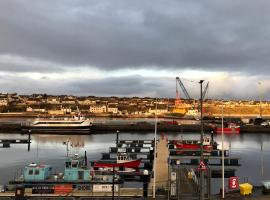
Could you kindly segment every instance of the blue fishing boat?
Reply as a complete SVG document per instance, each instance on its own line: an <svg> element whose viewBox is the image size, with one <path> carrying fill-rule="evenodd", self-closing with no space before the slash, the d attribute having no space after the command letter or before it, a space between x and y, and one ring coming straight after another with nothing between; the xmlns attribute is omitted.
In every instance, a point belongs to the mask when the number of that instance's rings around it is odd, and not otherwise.
<svg viewBox="0 0 270 200"><path fill-rule="evenodd" d="M74 155L74 156L66 158L65 165L65 169L63 173L58 173L54 174L51 166L49 165L40 164L32 163L25 167L23 173L21 177L10 182L11 185L22 185L29 190L30 189L33 194L38 193L69 193L75 190L86 190L91 191L98 186L106 185L106 188L112 185L112 181L116 185L121 182L118 175L111 173L107 174L99 173L95 173L92 168L87 166L87 158L78 155Z"/></svg>

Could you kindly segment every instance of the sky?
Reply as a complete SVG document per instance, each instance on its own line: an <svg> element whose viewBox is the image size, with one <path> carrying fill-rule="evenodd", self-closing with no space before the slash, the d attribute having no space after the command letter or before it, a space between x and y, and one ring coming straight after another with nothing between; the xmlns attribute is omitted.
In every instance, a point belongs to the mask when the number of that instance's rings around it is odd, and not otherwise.
<svg viewBox="0 0 270 200"><path fill-rule="evenodd" d="M209 81L208 98L227 99L258 99L269 100L270 96L270 41L270 0L264 0L206 0L202 1L194 0L67 0L11 0L0 0L0 84L2 93L11 93L16 92L20 94L45 93L50 94L68 94L80 96L121 96L175 97L175 90L176 86L175 77L180 77L192 98L198 98L199 92L199 80ZM185 97L181 90L180 97Z"/></svg>

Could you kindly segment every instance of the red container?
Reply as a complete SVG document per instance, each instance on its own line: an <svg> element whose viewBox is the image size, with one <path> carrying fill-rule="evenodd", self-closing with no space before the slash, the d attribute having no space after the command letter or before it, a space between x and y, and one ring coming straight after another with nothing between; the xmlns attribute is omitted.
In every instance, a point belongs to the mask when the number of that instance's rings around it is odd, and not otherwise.
<svg viewBox="0 0 270 200"><path fill-rule="evenodd" d="M72 184L62 184L60 185L55 185L54 188L54 193L57 194L62 194L71 193L73 189Z"/></svg>

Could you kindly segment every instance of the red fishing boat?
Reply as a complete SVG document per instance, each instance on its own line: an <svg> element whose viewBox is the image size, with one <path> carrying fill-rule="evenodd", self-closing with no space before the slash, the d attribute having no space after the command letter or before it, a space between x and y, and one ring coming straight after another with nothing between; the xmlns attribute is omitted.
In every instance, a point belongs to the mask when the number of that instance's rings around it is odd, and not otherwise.
<svg viewBox="0 0 270 200"><path fill-rule="evenodd" d="M201 144L199 140L183 140L181 141L175 141L175 145L176 149L185 150L199 150L201 148ZM210 151L214 149L213 144L211 144L211 142L210 138L206 137L203 140L203 149L206 150Z"/></svg>
<svg viewBox="0 0 270 200"><path fill-rule="evenodd" d="M229 123L231 124L228 124L228 126L223 128L223 133L226 134L240 134L240 127L237 125L233 123ZM222 134L222 127L215 127L215 133L218 134Z"/></svg>
<svg viewBox="0 0 270 200"><path fill-rule="evenodd" d="M116 162L105 162L99 161L95 162L93 167L96 168L114 168L119 169L124 168L124 169L128 168L132 168L134 169L139 168L139 166L141 163L141 159L132 160L128 158L129 157L125 154L119 154L117 157L117 158Z"/></svg>

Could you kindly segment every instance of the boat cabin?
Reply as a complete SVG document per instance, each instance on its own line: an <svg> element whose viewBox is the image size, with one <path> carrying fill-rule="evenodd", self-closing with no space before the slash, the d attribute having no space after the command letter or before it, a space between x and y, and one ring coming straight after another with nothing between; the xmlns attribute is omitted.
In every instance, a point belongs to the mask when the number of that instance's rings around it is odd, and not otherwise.
<svg viewBox="0 0 270 200"><path fill-rule="evenodd" d="M52 174L52 167L49 165L40 165L33 163L31 163L31 164L25 167L24 172L24 180L27 181L43 181L50 178Z"/></svg>
<svg viewBox="0 0 270 200"><path fill-rule="evenodd" d="M117 156L117 163L124 163L130 161L130 160L127 155L126 153L119 153Z"/></svg>
<svg viewBox="0 0 270 200"><path fill-rule="evenodd" d="M203 140L203 145L211 145L211 139L208 137L204 137Z"/></svg>
<svg viewBox="0 0 270 200"><path fill-rule="evenodd" d="M91 179L90 175L90 171L87 167L86 160L85 158L77 155L74 156L66 159L65 166L64 180L69 181L74 181L85 180L83 181L89 180Z"/></svg>

